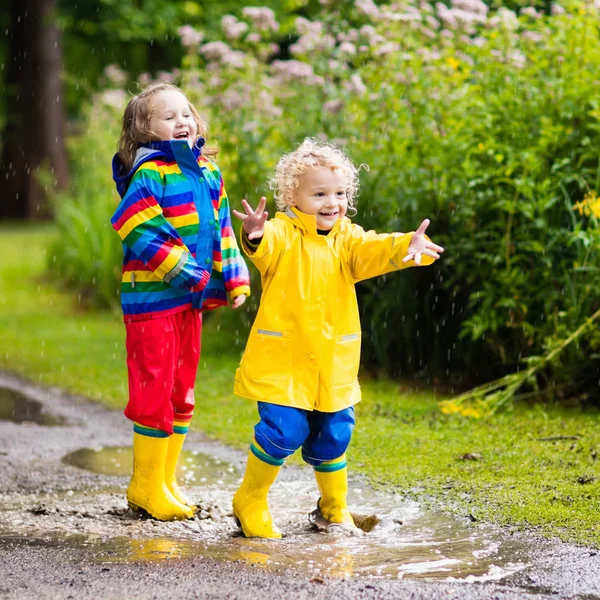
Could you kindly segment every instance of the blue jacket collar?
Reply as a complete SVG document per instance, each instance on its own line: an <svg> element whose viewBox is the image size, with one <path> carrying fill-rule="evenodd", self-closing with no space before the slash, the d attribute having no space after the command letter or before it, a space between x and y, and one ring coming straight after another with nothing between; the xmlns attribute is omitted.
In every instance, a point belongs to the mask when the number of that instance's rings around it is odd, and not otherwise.
<svg viewBox="0 0 600 600"><path fill-rule="evenodd" d="M118 193L123 198L129 185L131 179L139 167L145 162L161 158L167 161L175 161L174 147L188 146L188 142L181 140L167 140L165 141L152 141L140 145L136 153L134 163L129 172L125 172L125 168L118 154L114 155L112 162L113 179L115 182ZM194 145L190 149L196 161L197 161L201 153L201 149L205 142L204 138L199 137Z"/></svg>

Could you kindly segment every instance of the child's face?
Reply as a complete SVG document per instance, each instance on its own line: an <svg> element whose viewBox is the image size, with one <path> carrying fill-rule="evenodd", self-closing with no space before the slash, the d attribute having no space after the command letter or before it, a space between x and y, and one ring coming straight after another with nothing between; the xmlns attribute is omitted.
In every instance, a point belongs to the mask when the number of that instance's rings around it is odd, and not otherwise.
<svg viewBox="0 0 600 600"><path fill-rule="evenodd" d="M150 101L151 112L150 125L151 131L156 134L161 141L172 140L186 140L191 147L195 142L197 135L197 125L190 110L188 102L183 94L174 90L164 90L155 94Z"/></svg>
<svg viewBox="0 0 600 600"><path fill-rule="evenodd" d="M299 184L295 191L293 205L303 213L315 216L317 229L328 231L334 226L337 220L345 216L348 204L347 197L347 184L345 175L341 169L326 167L308 168L300 177Z"/></svg>

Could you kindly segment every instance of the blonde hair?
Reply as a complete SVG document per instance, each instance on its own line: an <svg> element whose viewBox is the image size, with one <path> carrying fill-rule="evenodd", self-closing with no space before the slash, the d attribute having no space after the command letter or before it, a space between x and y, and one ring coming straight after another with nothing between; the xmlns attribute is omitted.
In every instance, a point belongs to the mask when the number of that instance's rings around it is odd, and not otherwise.
<svg viewBox="0 0 600 600"><path fill-rule="evenodd" d="M348 208L355 208L355 199L359 191L359 168L369 169L366 165L355 166L345 152L332 143L312 138L306 138L295 150L283 156L277 164L274 175L269 181L269 187L273 191L278 210L285 211L287 207L293 205L294 194L299 185L300 176L309 169L313 168L328 167L341 170L346 177Z"/></svg>
<svg viewBox="0 0 600 600"><path fill-rule="evenodd" d="M141 144L160 139L150 128L150 123L153 109L152 98L158 93L164 91L175 91L181 93L186 98L189 108L197 127L198 137L206 137L208 132L208 125L200 116L195 108L183 93L181 89L174 85L162 82L155 82L146 87L143 91L130 100L124 112L122 129L118 145L118 154L126 170L129 171L133 165L136 153ZM219 152L217 148L203 146L202 155L214 156Z"/></svg>

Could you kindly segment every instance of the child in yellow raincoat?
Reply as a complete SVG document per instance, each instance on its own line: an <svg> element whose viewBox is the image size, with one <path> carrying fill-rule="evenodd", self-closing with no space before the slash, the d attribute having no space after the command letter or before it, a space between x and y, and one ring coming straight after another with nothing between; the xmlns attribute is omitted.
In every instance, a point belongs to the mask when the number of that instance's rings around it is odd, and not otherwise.
<svg viewBox="0 0 600 600"><path fill-rule="evenodd" d="M308 138L293 152L281 158L271 183L279 211L273 220L267 220L264 196L255 210L243 199L244 213L232 211L243 222L242 247L261 273L263 295L235 381L235 394L258 401L260 420L256 426L243 481L233 500L233 511L246 537L279 538L281 533L272 521L267 504L267 494L286 458L301 447L303 460L313 466L320 493L317 509L324 520L349 528L355 527L346 503L347 485L346 452L354 425L354 404L360 401L361 393L357 377L360 355L361 333L355 287L358 281L416 265L432 264L444 250L424 235L429 222L425 220L415 233L377 234L352 223L346 215L352 209L359 184L357 168L340 149L331 144Z"/></svg>

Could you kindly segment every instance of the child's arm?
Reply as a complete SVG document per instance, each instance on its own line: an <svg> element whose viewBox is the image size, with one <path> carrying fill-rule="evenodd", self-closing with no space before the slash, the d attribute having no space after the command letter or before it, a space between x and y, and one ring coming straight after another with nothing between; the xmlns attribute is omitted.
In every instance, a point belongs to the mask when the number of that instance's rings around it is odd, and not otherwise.
<svg viewBox="0 0 600 600"><path fill-rule="evenodd" d="M426 266L432 264L445 249L433 243L425 234L430 221L426 218L416 232L407 233L379 234L373 231L365 232L359 225L353 225L349 243L350 267L354 278L358 281L413 266Z"/></svg>
<svg viewBox="0 0 600 600"><path fill-rule="evenodd" d="M248 269L237 244L231 220L229 202L222 177L221 176L219 203L219 219L221 230L222 271L224 284L229 296L233 308L237 308L243 304L250 293L250 279Z"/></svg>
<svg viewBox="0 0 600 600"><path fill-rule="evenodd" d="M244 198L242 204L245 212L243 213L233 210L233 214L239 219L243 221L243 226L241 240L243 250L256 266L260 273L264 275L274 262L275 251L277 244L277 233L273 223L267 221L268 214L265 210L266 202L266 198L262 197L255 211Z"/></svg>
<svg viewBox="0 0 600 600"><path fill-rule="evenodd" d="M164 187L161 176L150 163L145 163L134 175L127 191L112 219L111 223L123 242L161 279L174 287L194 291L202 291L206 286L210 278L210 272L198 265L174 227L167 220L156 198L162 198Z"/></svg>

